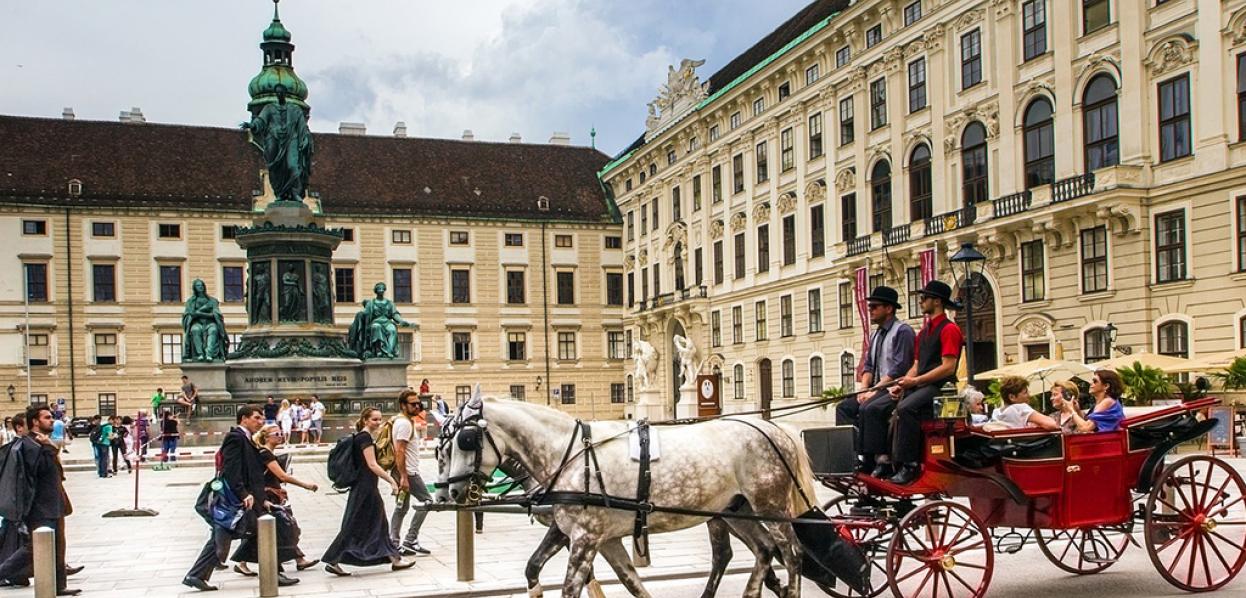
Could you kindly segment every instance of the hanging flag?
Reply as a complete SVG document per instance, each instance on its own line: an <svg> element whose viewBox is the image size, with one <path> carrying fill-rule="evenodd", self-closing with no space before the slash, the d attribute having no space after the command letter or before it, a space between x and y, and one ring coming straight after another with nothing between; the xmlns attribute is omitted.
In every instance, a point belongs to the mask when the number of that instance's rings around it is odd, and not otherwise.
<svg viewBox="0 0 1246 598"><path fill-rule="evenodd" d="M861 267L856 270L854 275L855 281L854 295L862 325L862 348L857 363L855 375L857 381L860 382L864 367L864 356L869 354L870 323L866 296L869 294L867 268Z"/></svg>
<svg viewBox="0 0 1246 598"><path fill-rule="evenodd" d="M920 252L920 264L921 282L923 287L928 283L936 278L936 248L931 248Z"/></svg>

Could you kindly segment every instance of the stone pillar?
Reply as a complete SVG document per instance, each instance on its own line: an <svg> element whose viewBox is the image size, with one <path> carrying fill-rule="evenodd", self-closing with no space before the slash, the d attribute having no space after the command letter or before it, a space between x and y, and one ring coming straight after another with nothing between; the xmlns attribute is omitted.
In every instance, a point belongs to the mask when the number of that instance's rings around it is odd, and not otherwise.
<svg viewBox="0 0 1246 598"><path fill-rule="evenodd" d="M668 419L669 415L665 406L662 401L661 392L656 388L647 388L636 392L637 399L633 409L635 419L647 419L655 421Z"/></svg>
<svg viewBox="0 0 1246 598"><path fill-rule="evenodd" d="M676 411L675 416L680 419L687 418L696 417L698 413L698 402L695 384L690 386L686 385L679 389L679 400L676 405Z"/></svg>

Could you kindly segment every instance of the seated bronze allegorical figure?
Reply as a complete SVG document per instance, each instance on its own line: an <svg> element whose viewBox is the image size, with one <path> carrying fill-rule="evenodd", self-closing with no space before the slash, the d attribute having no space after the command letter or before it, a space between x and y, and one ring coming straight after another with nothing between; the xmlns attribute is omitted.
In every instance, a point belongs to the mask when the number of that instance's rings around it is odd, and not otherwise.
<svg viewBox="0 0 1246 598"><path fill-rule="evenodd" d="M204 362L223 361L228 351L229 341L218 301L207 294L205 284L200 278L192 282L192 296L187 300L182 319L182 323L184 334L182 356L182 362Z"/></svg>
<svg viewBox="0 0 1246 598"><path fill-rule="evenodd" d="M356 314L348 333L348 343L361 359L395 359L399 356L397 327L412 327L410 323L401 318L392 302L384 297L386 287L385 283L378 283L374 286L375 298L364 302L362 310Z"/></svg>

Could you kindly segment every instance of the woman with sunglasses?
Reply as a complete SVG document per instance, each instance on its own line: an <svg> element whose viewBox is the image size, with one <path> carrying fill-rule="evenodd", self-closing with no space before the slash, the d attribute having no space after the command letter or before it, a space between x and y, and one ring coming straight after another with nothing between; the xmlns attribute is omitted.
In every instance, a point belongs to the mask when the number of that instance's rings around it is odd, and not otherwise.
<svg viewBox="0 0 1246 598"><path fill-rule="evenodd" d="M1089 389L1096 404L1088 416L1082 417L1076 408L1076 401L1064 401L1064 410L1073 418L1077 433L1106 432L1116 431L1124 417L1124 413L1121 398L1124 389L1123 382L1116 372L1108 370L1096 370L1093 375Z"/></svg>
<svg viewBox="0 0 1246 598"><path fill-rule="evenodd" d="M261 462L264 466L264 480L267 500L273 505L271 513L275 518L278 546L278 563L295 561L298 570L304 570L317 564L319 560L308 560L302 550L298 547L301 531L288 502L288 492L282 487L285 482L315 493L318 489L317 484L300 481L286 472L274 452L286 442L281 427L275 424L266 424L252 439L257 446ZM252 536L244 539L231 557L236 563L234 571L245 576L252 577L258 575L247 567L247 563L258 563L258 540Z"/></svg>

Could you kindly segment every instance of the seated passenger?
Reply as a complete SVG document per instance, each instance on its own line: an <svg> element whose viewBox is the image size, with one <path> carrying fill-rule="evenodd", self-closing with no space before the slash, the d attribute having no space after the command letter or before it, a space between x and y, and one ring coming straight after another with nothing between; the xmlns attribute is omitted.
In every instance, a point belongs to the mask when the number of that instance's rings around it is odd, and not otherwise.
<svg viewBox="0 0 1246 598"><path fill-rule="evenodd" d="M1079 391L1076 385L1071 381L1065 380L1054 383L1051 389L1051 403L1053 410L1048 415L1060 425L1062 432L1071 434L1077 432L1073 414L1083 415L1078 401ZM1071 403L1072 411L1065 411L1065 403Z"/></svg>
<svg viewBox="0 0 1246 598"><path fill-rule="evenodd" d="M1096 403L1090 414L1084 418L1074 410L1072 402L1066 400L1064 410L1071 412L1078 433L1105 432L1117 431L1124 416L1121 398L1124 389L1122 380L1116 372L1109 370L1095 370L1090 386L1090 392Z"/></svg>
<svg viewBox="0 0 1246 598"><path fill-rule="evenodd" d="M970 416L970 421L971 425L978 426L986 423L990 419L985 411L984 394L971 387L967 387L962 393L965 403L966 409Z"/></svg>
<svg viewBox="0 0 1246 598"><path fill-rule="evenodd" d="M1053 419L1034 410L1029 404L1030 394L1028 390L1029 383L1026 379L1015 376L1009 376L1002 379L1000 385L1000 392L1005 404L1003 408L996 410L986 429L999 428L996 424L1002 424L1002 428L1011 429L1038 427L1051 431L1060 431L1060 425Z"/></svg>

